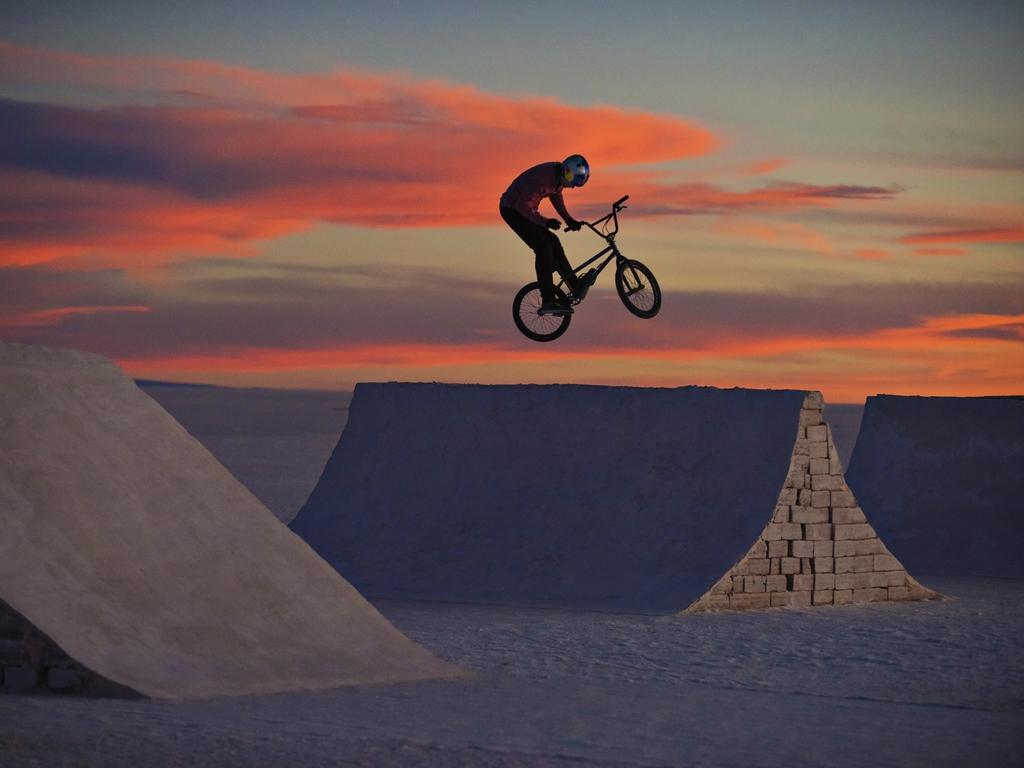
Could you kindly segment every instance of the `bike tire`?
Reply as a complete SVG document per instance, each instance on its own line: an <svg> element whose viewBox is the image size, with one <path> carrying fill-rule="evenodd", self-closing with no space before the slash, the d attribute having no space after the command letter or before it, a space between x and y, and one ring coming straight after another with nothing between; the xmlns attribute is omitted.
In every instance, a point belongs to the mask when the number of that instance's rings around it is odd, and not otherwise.
<svg viewBox="0 0 1024 768"><path fill-rule="evenodd" d="M548 342L559 338L569 327L573 315L540 315L538 311L542 303L539 282L532 282L520 289L513 302L513 319L518 330L529 339L539 342ZM567 301L563 291L556 287L555 294L561 301Z"/></svg>
<svg viewBox="0 0 1024 768"><path fill-rule="evenodd" d="M640 262L626 259L617 264L615 279L616 290L625 307L635 316L646 319L653 318L661 309L661 291L657 281L650 269Z"/></svg>

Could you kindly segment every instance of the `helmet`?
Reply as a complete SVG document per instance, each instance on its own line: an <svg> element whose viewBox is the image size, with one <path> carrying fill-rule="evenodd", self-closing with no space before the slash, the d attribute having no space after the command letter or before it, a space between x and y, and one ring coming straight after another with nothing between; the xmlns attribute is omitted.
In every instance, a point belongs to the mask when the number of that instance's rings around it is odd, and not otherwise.
<svg viewBox="0 0 1024 768"><path fill-rule="evenodd" d="M588 162L582 155L574 154L566 158L562 164L562 178L564 186L576 187L580 187L586 184L590 174L590 170Z"/></svg>

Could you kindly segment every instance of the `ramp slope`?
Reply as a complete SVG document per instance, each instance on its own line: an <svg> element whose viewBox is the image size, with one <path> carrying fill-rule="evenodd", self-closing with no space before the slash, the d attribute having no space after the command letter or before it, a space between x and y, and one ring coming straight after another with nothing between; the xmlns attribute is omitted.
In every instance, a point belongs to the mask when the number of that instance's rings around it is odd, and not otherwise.
<svg viewBox="0 0 1024 768"><path fill-rule="evenodd" d="M1024 430L1024 397L911 397L883 395L869 398L849 470L850 481L869 510L878 530L908 567L923 574L1024 578Z"/></svg>
<svg viewBox="0 0 1024 768"><path fill-rule="evenodd" d="M391 383L357 385L347 426L313 493L291 526L369 597L556 605L597 609L659 611L759 607L805 600L770 595L767 578L774 575L775 592L812 594L801 569L806 567L813 583L815 559L790 552L812 524L790 523L790 509L813 500L788 483L810 477L810 448L795 458L795 438L806 436L805 392L701 388L657 389L580 386L489 386ZM889 599L885 587L881 593L859 593L859 599ZM813 395L816 417L821 420L821 395ZM786 545L774 544L772 560L764 536ZM823 557L817 566L836 568ZM853 600L852 566L848 596Z"/></svg>
<svg viewBox="0 0 1024 768"><path fill-rule="evenodd" d="M35 627L26 634L25 665L4 668L5 680L24 680L33 654L28 638L48 637L74 661L73 665L145 695L172 699L297 690L447 676L455 671L398 632L326 563L281 524L192 437L114 365L96 355L0 343L0 597L6 604L4 632L18 614Z"/></svg>

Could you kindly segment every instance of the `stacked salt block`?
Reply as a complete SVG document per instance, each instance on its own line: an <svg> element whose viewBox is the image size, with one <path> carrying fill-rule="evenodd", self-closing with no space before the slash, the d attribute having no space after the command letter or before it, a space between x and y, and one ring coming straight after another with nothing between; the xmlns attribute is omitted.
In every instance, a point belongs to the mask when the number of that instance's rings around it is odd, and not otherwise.
<svg viewBox="0 0 1024 768"><path fill-rule="evenodd" d="M915 581L879 539L846 483L829 427L823 420L823 398L818 391L805 396L789 471L771 520L747 554L686 612L930 599L938 596Z"/></svg>
<svg viewBox="0 0 1024 768"><path fill-rule="evenodd" d="M95 674L67 656L59 646L38 630L20 614L4 602L0 600L0 687L10 691L30 691L36 689L48 689L55 692L88 694L105 696L116 695L131 695L127 690Z"/></svg>

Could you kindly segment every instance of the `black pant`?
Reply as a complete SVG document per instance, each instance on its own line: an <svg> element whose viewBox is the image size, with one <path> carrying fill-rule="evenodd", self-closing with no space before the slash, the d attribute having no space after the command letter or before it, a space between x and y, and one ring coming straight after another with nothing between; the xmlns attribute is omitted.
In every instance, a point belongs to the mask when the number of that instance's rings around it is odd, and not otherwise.
<svg viewBox="0 0 1024 768"><path fill-rule="evenodd" d="M555 297L552 275L555 268L572 291L577 287L576 277L570 264L567 259L559 239L551 230L528 219L512 207L499 206L500 214L509 227L532 249L536 255L535 264L536 272L542 298L546 302L553 301Z"/></svg>

